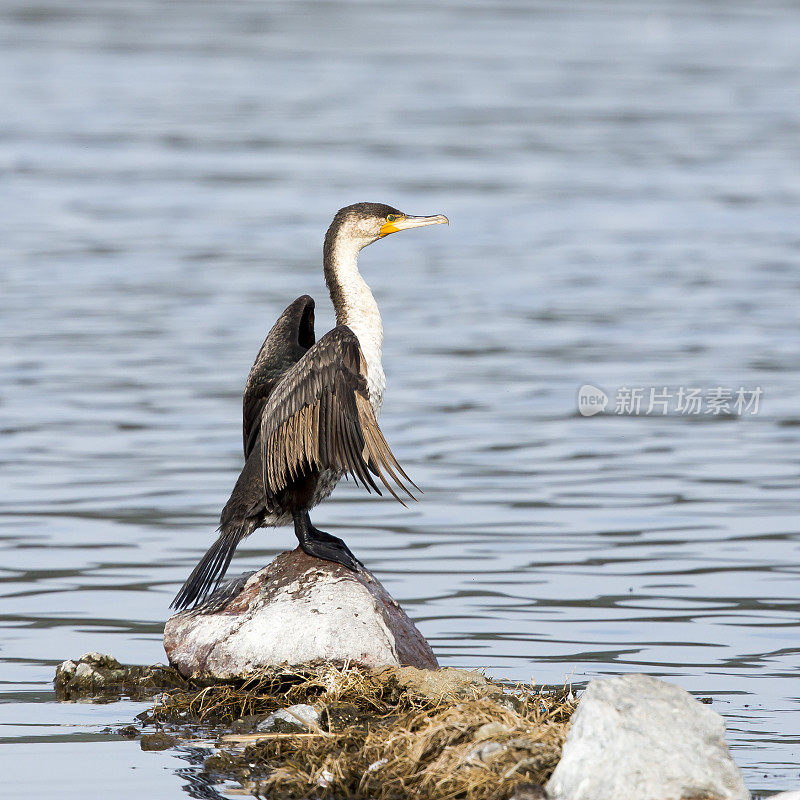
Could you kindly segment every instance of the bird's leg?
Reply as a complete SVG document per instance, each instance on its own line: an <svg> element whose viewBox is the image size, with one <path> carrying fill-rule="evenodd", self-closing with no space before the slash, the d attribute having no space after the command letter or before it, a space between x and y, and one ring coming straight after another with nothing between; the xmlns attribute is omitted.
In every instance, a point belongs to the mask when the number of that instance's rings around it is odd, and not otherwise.
<svg viewBox="0 0 800 800"><path fill-rule="evenodd" d="M294 529L301 548L308 554L321 559L338 563L356 572L363 566L342 540L316 528L312 525L307 511L293 512Z"/></svg>

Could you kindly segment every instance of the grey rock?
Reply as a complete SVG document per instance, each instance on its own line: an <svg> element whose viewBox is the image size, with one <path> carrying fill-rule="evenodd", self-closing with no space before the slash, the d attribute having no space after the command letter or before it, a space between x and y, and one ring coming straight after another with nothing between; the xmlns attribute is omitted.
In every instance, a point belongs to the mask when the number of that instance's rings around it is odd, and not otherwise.
<svg viewBox="0 0 800 800"><path fill-rule="evenodd" d="M289 728L312 728L316 727L320 715L312 706L305 704L297 704L274 712L256 726L256 731L264 731L273 730L277 731L285 726Z"/></svg>
<svg viewBox="0 0 800 800"><path fill-rule="evenodd" d="M141 750L146 751L160 751L168 749L175 746L178 742L178 738L161 731L142 736L140 743Z"/></svg>
<svg viewBox="0 0 800 800"><path fill-rule="evenodd" d="M83 655L78 661L70 660L64 661L57 667L55 681L56 689L65 696L82 695L91 697L96 694L100 694L119 683L125 676L125 668L115 659L108 655L91 652Z"/></svg>
<svg viewBox="0 0 800 800"><path fill-rule="evenodd" d="M731 757L724 739L724 723L720 715L678 687L644 675L629 675L592 681L582 697L572 720L561 758L546 788L550 800L681 800L691 798L701 800L749 800L750 796L744 785L741 774Z"/></svg>
<svg viewBox="0 0 800 800"><path fill-rule="evenodd" d="M478 696L500 699L503 695L503 688L496 683L491 682L483 675L476 671L468 671L450 667L436 669L409 667L387 669L386 681L403 693L431 702L439 702L446 698L473 699Z"/></svg>
<svg viewBox="0 0 800 800"><path fill-rule="evenodd" d="M375 578L366 570L356 573L340 565L311 557L299 549L280 555L266 568L228 583L200 607L174 615L165 625L164 644L170 663L185 677L208 677L227 679L245 676L264 668L284 665L297 666L323 663L369 667L402 666L435 669L439 666L430 647L409 618Z"/></svg>
<svg viewBox="0 0 800 800"><path fill-rule="evenodd" d="M527 783L521 783L515 787L509 800L547 800L546 792L543 786L537 784Z"/></svg>
<svg viewBox="0 0 800 800"><path fill-rule="evenodd" d="M472 764L480 764L487 763L494 757L498 755L506 749L506 745L493 741L481 741L468 750L464 757L465 763Z"/></svg>
<svg viewBox="0 0 800 800"><path fill-rule="evenodd" d="M109 654L85 653L80 659L63 661L56 669L54 684L58 700L87 701L102 697L108 700L125 696L137 701L153 697L159 689L166 690L185 688L186 682L175 669L161 665L143 666L124 666Z"/></svg>

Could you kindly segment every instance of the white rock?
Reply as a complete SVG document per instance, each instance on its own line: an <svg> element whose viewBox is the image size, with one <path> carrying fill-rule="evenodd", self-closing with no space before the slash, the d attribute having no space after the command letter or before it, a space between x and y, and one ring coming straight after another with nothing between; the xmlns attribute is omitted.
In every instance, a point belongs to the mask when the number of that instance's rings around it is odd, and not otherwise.
<svg viewBox="0 0 800 800"><path fill-rule="evenodd" d="M57 667L56 674L63 674L65 678L69 678L74 676L77 668L77 663L73 660L65 660Z"/></svg>
<svg viewBox="0 0 800 800"><path fill-rule="evenodd" d="M320 787L325 788L329 786L334 777L333 773L326 769L323 769L316 781L316 785Z"/></svg>
<svg viewBox="0 0 800 800"><path fill-rule="evenodd" d="M731 757L724 739L724 723L720 715L678 687L645 675L630 675L591 681L573 717L561 758L546 788L550 800L678 800L691 797L702 797L707 800L749 800L750 796L744 785L741 774Z"/></svg>
<svg viewBox="0 0 800 800"><path fill-rule="evenodd" d="M771 795L765 798L765 800L800 800L800 790L792 790L779 793L780 794Z"/></svg>
<svg viewBox="0 0 800 800"><path fill-rule="evenodd" d="M401 666L435 669L439 666L430 647L411 621L376 579L367 571L355 573L340 565L312 557L298 549L280 555L265 569L226 584L202 607L174 615L165 625L164 644L170 663L184 676L208 676L225 679L248 675L264 667L286 665L298 666L322 662L339 665L350 664L370 667Z"/></svg>
<svg viewBox="0 0 800 800"><path fill-rule="evenodd" d="M498 736L509 732L509 727L497 721L483 724L478 728L473 737L476 742L478 742Z"/></svg>
<svg viewBox="0 0 800 800"><path fill-rule="evenodd" d="M464 761L469 764L486 763L506 749L506 745L493 741L481 741L468 750L464 757Z"/></svg>
<svg viewBox="0 0 800 800"><path fill-rule="evenodd" d="M91 665L83 662L78 664L76 670L75 675L80 678L84 678L95 675L96 669Z"/></svg>

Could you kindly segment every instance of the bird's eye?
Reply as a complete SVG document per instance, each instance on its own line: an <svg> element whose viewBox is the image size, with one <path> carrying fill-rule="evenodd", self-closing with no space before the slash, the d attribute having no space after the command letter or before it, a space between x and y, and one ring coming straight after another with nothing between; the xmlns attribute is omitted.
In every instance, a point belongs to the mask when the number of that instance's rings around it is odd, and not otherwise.
<svg viewBox="0 0 800 800"><path fill-rule="evenodd" d="M393 222L397 220L397 215L391 214L389 214L386 218L388 222Z"/></svg>

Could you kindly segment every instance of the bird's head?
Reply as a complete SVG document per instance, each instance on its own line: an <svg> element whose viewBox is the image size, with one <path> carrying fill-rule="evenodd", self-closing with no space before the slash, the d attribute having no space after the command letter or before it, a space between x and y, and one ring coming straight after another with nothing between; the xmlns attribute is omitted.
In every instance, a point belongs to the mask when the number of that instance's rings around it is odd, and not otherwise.
<svg viewBox="0 0 800 800"><path fill-rule="evenodd" d="M342 208L337 213L328 231L328 239L348 240L360 249L392 233L407 229L438 224L450 224L445 215L417 216L407 215L397 209L384 204L363 202Z"/></svg>

